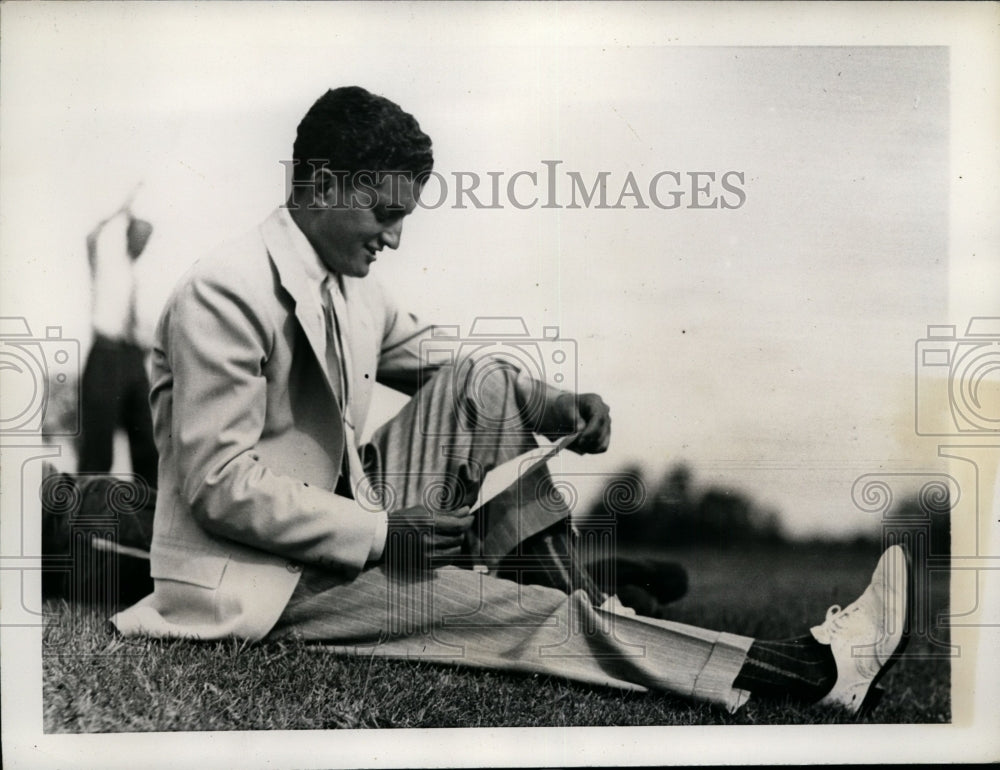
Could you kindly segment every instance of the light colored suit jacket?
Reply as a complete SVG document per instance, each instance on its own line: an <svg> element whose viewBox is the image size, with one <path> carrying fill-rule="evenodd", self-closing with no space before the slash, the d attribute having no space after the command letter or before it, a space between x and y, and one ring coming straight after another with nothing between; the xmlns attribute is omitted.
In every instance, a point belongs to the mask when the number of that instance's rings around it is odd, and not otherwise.
<svg viewBox="0 0 1000 770"><path fill-rule="evenodd" d="M111 619L127 635L261 638L273 627L296 586L303 564L319 565L352 580L364 567L378 529L373 513L334 492L342 467L345 430L326 366L324 314L293 244L292 221L278 210L255 231L197 263L178 284L160 319L154 351L151 394L156 442L160 453L159 484L151 556L155 593ZM362 431L375 381L414 382L420 369L419 344L422 329L412 315L398 312L373 276L343 280L348 316L344 337L351 356L351 404L356 431Z"/></svg>

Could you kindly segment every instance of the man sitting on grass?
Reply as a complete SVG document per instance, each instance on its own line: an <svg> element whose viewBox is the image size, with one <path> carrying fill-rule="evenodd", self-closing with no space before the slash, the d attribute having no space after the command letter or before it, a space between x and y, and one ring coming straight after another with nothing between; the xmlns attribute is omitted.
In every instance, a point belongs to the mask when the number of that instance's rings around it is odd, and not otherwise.
<svg viewBox="0 0 1000 770"><path fill-rule="evenodd" d="M297 128L293 190L287 201L257 228L194 266L176 287L161 317L154 350L151 401L160 462L151 554L153 593L111 620L125 635L266 640L292 636L326 643L346 654L380 655L543 673L631 689L654 688L714 702L734 711L752 695L801 698L859 710L902 643L907 609L907 559L899 547L885 551L863 596L799 638L771 643L635 615L597 587L575 556L568 514L543 464L473 513L486 472L536 446L534 435L570 438L569 448L581 453L605 452L610 438L610 411L599 395L562 392L534 380L514 362L479 358L436 367L421 359L420 344L434 333L396 305L369 272L384 247L395 249L432 163L431 143L413 117L383 98L353 86L329 91L314 104ZM358 445L376 380L414 395L400 413Z"/></svg>

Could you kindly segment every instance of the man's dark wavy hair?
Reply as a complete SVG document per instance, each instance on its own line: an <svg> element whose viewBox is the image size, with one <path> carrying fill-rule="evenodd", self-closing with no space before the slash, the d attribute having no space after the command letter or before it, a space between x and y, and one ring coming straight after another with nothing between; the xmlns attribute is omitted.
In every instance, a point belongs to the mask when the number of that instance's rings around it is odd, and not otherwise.
<svg viewBox="0 0 1000 770"><path fill-rule="evenodd" d="M393 102L356 85L329 90L314 103L299 124L293 149L294 177L296 181L308 181L319 164L336 173L346 172L350 177L359 172L407 172L417 177L430 171L434 165L430 138L422 132L416 119Z"/></svg>

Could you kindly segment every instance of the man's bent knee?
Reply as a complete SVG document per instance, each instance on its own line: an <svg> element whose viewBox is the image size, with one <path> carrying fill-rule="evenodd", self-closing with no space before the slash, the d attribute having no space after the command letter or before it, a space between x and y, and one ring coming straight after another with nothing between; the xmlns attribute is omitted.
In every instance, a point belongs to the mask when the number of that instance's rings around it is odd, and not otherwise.
<svg viewBox="0 0 1000 770"><path fill-rule="evenodd" d="M527 430L523 404L519 401L517 385L519 371L508 362L501 359L485 357L477 360L467 360L453 370L456 402L464 423L477 432L498 433L523 433Z"/></svg>

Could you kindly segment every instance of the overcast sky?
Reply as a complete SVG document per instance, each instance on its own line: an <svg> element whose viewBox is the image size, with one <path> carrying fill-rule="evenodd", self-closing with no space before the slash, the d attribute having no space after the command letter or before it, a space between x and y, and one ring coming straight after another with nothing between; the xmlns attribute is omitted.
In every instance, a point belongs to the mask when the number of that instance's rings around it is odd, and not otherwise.
<svg viewBox="0 0 1000 770"><path fill-rule="evenodd" d="M142 314L151 325L177 276L211 245L257 224L284 196L284 169L299 118L325 88L355 83L393 99L415 115L435 143L436 168L450 184L447 202L408 218L399 251L381 257L374 270L405 302L431 319L467 330L478 315L523 317L533 335L552 325L576 345L578 387L601 393L613 409L614 439L607 455L556 462L587 495L605 473L637 463L655 479L677 461L692 465L698 482L732 485L779 511L796 534L872 528L875 521L851 502L852 484L866 472L939 472L936 445L914 436L914 345L930 324L966 322L956 310L949 139L955 130L950 98L954 64L946 47L674 47L666 10L617 6L522 9L519 15L456 4L449 18L413 7L265 6L238 16L228 4L177 14L168 6L71 4L7 19L2 72L2 298L4 315L25 315L35 328L55 324L89 344L85 234L142 179L136 209L156 226L143 266ZM560 202L568 202L566 171L589 181L606 170L612 203L631 172L650 208L598 209L455 207L454 172L500 173L501 192L518 170L546 174L545 160L559 160ZM660 171L741 173L739 208L692 210L690 188L678 209L660 210L647 198L648 182ZM534 197L524 176L516 189L522 201ZM600 33L602 22L621 22L620 34ZM973 294L979 315L997 310ZM386 21L409 16L406 30Z"/></svg>

